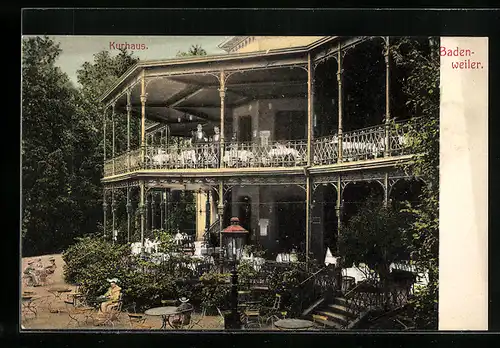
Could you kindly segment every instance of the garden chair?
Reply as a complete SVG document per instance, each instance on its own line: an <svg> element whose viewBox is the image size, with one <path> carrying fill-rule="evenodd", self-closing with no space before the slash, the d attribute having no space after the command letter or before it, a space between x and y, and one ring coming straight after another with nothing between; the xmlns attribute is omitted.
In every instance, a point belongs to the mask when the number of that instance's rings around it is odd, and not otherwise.
<svg viewBox="0 0 500 348"><path fill-rule="evenodd" d="M237 294L238 298L238 308L242 310L244 310L248 305L248 303L251 299L251 293L250 291L242 290L237 292L239 293Z"/></svg>
<svg viewBox="0 0 500 348"><path fill-rule="evenodd" d="M271 326L275 324L273 323L278 320L286 318L287 312L281 310L281 295L276 293L274 302L272 307L268 308L264 308L265 315L264 316L266 324L272 323L271 324Z"/></svg>
<svg viewBox="0 0 500 348"><path fill-rule="evenodd" d="M153 327L145 323L147 318L146 318L144 314L138 313L136 311L136 304L134 303L128 308L132 310L133 311L127 311L127 314L129 318L130 327L133 329L153 329Z"/></svg>
<svg viewBox="0 0 500 348"><path fill-rule="evenodd" d="M191 323L193 311L193 307L189 308L191 309L187 309L181 312L177 315L169 317L169 324L172 328L177 329L184 329L188 328Z"/></svg>
<svg viewBox="0 0 500 348"><path fill-rule="evenodd" d="M221 310L217 306L217 310L219 315L219 322L218 320L219 325L221 325L223 329L225 326L225 317Z"/></svg>
<svg viewBox="0 0 500 348"><path fill-rule="evenodd" d="M108 312L104 313L104 317L101 323L99 324L104 325L110 325L114 326L116 322L120 322L120 316L122 313L122 309L123 301L122 294L120 294L120 297L117 303L112 305L108 307Z"/></svg>
<svg viewBox="0 0 500 348"><path fill-rule="evenodd" d="M26 287L33 287L35 283L34 279L33 281L33 276L28 274L24 274L22 278L23 282L23 285Z"/></svg>
<svg viewBox="0 0 500 348"><path fill-rule="evenodd" d="M202 329L204 328L202 323L205 318L206 314L206 309L204 306L200 313L194 313L193 311L190 322L187 328L190 329L195 328L193 327L198 327Z"/></svg>
<svg viewBox="0 0 500 348"><path fill-rule="evenodd" d="M250 304L246 306L246 307L243 311L243 323L245 328L257 327L260 328L262 327L262 323L261 312L259 307L258 304Z"/></svg>
<svg viewBox="0 0 500 348"><path fill-rule="evenodd" d="M66 307L66 311L70 319L67 324L68 328L73 322L79 327L84 321L87 325L90 319L94 324L94 316L93 318L94 311L94 307L75 306L74 301L70 300L65 300L64 302Z"/></svg>
<svg viewBox="0 0 500 348"><path fill-rule="evenodd" d="M44 269L39 271L38 276L39 282L41 286L46 286L54 283L54 281L52 279L51 274L48 273L46 269Z"/></svg>

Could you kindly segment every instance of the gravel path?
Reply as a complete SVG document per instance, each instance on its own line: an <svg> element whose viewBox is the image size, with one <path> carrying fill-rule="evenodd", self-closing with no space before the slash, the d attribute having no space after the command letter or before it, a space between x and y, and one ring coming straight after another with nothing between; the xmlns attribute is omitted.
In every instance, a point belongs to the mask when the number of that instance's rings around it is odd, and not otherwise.
<svg viewBox="0 0 500 348"><path fill-rule="evenodd" d="M27 266L28 261L34 260L36 264L37 258L41 258L44 265L50 264L49 258L55 257L57 267L48 284L43 286L35 287L27 287L22 284L22 291L33 291L36 298L33 303L36 308L36 316L29 311L27 315L21 314L21 324L23 329L96 329L100 330L107 329L122 329L131 330L129 319L126 313L120 314L120 321L114 327L110 326L95 326L91 323L87 324L83 323L77 326L70 319L64 302L67 298L67 294L62 294L61 299L56 300L54 295L48 291L52 287L64 287L75 291L75 286L71 285L65 283L63 275L64 270L63 267L64 263L60 254L54 255L45 255L37 257L22 258L22 270ZM207 316L203 321L203 328L209 330L222 329L219 318ZM157 317L147 317L145 324L155 329L161 328L161 319ZM60 312L53 313L56 309ZM49 308L53 311L52 313Z"/></svg>

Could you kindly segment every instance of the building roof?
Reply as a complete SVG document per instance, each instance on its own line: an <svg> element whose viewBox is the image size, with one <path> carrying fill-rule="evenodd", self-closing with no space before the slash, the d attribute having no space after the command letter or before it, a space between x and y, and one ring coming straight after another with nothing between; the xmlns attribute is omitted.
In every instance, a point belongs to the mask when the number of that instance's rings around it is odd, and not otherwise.
<svg viewBox="0 0 500 348"><path fill-rule="evenodd" d="M231 52L233 48L248 38L250 37L248 36L229 36L222 42L218 45L218 49L219 47L227 52Z"/></svg>
<svg viewBox="0 0 500 348"><path fill-rule="evenodd" d="M237 52L228 54L186 57L178 57L167 59L158 60L140 61L126 71L99 99L100 102L109 102L113 98L113 94L119 93L123 93L123 88L127 81L133 80L139 78L138 74L142 71L159 67L167 67L171 68L177 66L184 66L188 68L197 64L207 64L207 67L213 66L215 71L215 65L225 62L232 63L240 63L252 59L276 57L282 57L291 54L296 54L305 53L309 50L326 42L338 39L338 36L325 36L325 37L305 46L283 48L271 49L266 51L244 52ZM235 45L248 37L230 37L220 44ZM233 43L228 43L234 39Z"/></svg>

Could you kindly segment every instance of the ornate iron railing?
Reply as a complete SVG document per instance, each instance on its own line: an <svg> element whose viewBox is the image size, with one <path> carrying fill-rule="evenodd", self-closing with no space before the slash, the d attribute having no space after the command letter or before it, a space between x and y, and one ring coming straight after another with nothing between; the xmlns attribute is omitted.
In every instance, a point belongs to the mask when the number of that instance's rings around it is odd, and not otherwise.
<svg viewBox="0 0 500 348"><path fill-rule="evenodd" d="M113 175L113 160L111 159L112 160L107 160L104 164L104 177L111 176Z"/></svg>
<svg viewBox="0 0 500 348"><path fill-rule="evenodd" d="M363 312L370 310L379 310L387 312L407 305L411 297L411 282L399 282L389 281L385 291L380 282L371 280L358 283L358 284L344 295L346 309L354 315L361 316Z"/></svg>
<svg viewBox="0 0 500 348"><path fill-rule="evenodd" d="M384 293L382 289L378 286L371 283L361 282L353 288L344 295L345 301L345 306L348 311L354 315L360 315L364 311L368 309L380 309L384 307Z"/></svg>
<svg viewBox="0 0 500 348"><path fill-rule="evenodd" d="M232 142L226 143L224 153L223 162L225 167L234 168L259 167L286 167L303 166L307 164L307 142L304 140L294 140L292 141L276 141L270 142L266 145L250 142L242 142L244 143Z"/></svg>
<svg viewBox="0 0 500 348"><path fill-rule="evenodd" d="M336 280L334 267L323 267L309 276L308 278L301 282L297 290L299 292L301 300L299 311L304 315L304 311L308 311L312 310L311 305L312 305L323 298L329 300L339 288Z"/></svg>
<svg viewBox="0 0 500 348"><path fill-rule="evenodd" d="M314 165L321 165L337 163L338 157L338 134L323 137L319 137L314 140L313 145L313 161Z"/></svg>
<svg viewBox="0 0 500 348"><path fill-rule="evenodd" d="M385 146L385 126L376 126L374 127L366 128L359 130L347 132L343 133L342 144L342 162L349 162L374 158L383 157Z"/></svg>
<svg viewBox="0 0 500 348"><path fill-rule="evenodd" d="M119 174L129 170L146 169L193 169L218 168L220 164L220 148L217 142L188 145L149 145L144 147L145 155L144 164L141 158L141 149L135 149L115 157L114 164L114 174ZM342 162L348 162L383 157L386 153L390 156L410 154L411 148L411 124L418 127L418 122L410 124L407 120L401 122L371 127L343 133L342 138ZM269 141L266 145L254 142L231 142L225 143L222 161L223 166L227 168L270 168L307 166L307 142L303 140L291 141ZM312 143L313 165L325 165L338 163L339 154L339 140L336 134L314 139ZM104 176L113 175L113 159L106 161L104 168Z"/></svg>
<svg viewBox="0 0 500 348"><path fill-rule="evenodd" d="M141 149L137 149L129 151L130 166L130 170L133 171L141 168L142 163L141 156Z"/></svg>
<svg viewBox="0 0 500 348"><path fill-rule="evenodd" d="M389 124L386 132L386 126L382 125L370 127L343 133L342 140L342 162L349 162L383 157L388 144L388 155L391 156L410 154L411 150L411 138L409 135L412 125L418 127L418 123L411 123L407 120ZM315 138L313 144L313 161L314 165L334 164L338 162L339 152L339 144L338 134Z"/></svg>
<svg viewBox="0 0 500 348"><path fill-rule="evenodd" d="M116 174L120 174L128 171L128 162L130 154L126 152L114 158L115 164L115 169L114 173Z"/></svg>
<svg viewBox="0 0 500 348"><path fill-rule="evenodd" d="M410 135L411 131L418 130L413 127L418 128L421 118L415 118L413 122L403 121L397 122L391 125L389 129L389 148L388 155L393 156L411 154L412 146L412 139Z"/></svg>
<svg viewBox="0 0 500 348"><path fill-rule="evenodd" d="M216 240L218 237L220 233L220 221L218 217L209 227L207 231L205 231L204 236L204 240L207 244L208 246L213 247L219 244Z"/></svg>
<svg viewBox="0 0 500 348"><path fill-rule="evenodd" d="M216 143L211 143L207 144L198 144L186 146L147 146L146 149L145 163L144 165L145 169L176 169L199 168L217 168L219 161L219 145Z"/></svg>

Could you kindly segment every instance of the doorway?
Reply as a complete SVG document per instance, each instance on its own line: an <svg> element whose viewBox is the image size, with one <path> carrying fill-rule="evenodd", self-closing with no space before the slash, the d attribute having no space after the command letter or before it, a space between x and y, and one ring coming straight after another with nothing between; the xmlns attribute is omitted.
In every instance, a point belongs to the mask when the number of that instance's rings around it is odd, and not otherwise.
<svg viewBox="0 0 500 348"><path fill-rule="evenodd" d="M238 141L241 142L250 142L252 139L252 119L251 115L247 115L240 117L239 121L238 130Z"/></svg>
<svg viewBox="0 0 500 348"><path fill-rule="evenodd" d="M293 248L301 252L305 252L305 205L304 198L299 196L288 196L276 201L277 211L277 223L279 243L278 252L290 252Z"/></svg>

